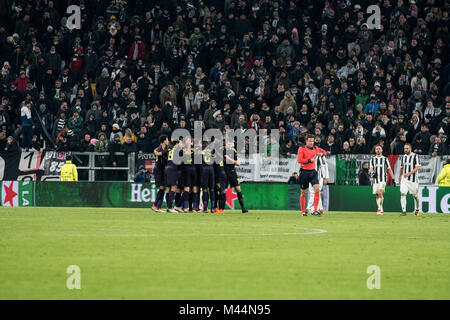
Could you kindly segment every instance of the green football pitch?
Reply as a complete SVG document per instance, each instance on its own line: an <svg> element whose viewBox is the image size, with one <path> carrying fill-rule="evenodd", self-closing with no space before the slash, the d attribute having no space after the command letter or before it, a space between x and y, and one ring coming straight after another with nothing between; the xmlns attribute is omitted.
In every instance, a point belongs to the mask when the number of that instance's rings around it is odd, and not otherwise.
<svg viewBox="0 0 450 320"><path fill-rule="evenodd" d="M244 215L237 211L228 211L224 214L188 214L156 213L142 209L66 208L0 208L0 299L432 299L450 299L450 214L425 214L416 218L412 213L400 218L399 213L386 213L383 217L370 213L329 212L321 217L302 217L294 211L252 211ZM67 283L74 277L66 271L72 265L78 266L81 289L68 290ZM381 288L369 290L366 283L373 284L376 275ZM367 272L369 266L377 266L379 273Z"/></svg>

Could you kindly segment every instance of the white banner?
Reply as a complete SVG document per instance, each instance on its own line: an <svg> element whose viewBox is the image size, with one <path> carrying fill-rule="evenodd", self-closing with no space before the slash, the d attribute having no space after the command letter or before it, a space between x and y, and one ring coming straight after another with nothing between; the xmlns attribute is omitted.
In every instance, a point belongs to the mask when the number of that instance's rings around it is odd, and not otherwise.
<svg viewBox="0 0 450 320"><path fill-rule="evenodd" d="M419 170L418 175L419 185L432 185L436 183L437 177L445 161L446 157L433 157L426 155L419 155L419 161L421 166ZM395 180L398 184L398 179L401 161L401 155L396 162L394 169L394 174Z"/></svg>
<svg viewBox="0 0 450 320"><path fill-rule="evenodd" d="M244 159L240 156L241 166L236 168L237 173L241 182L271 182L286 183L294 172L299 172L300 168L300 164L297 163L296 157L274 159L256 154L255 154L250 157ZM326 156L329 170L329 183L334 183L335 181L336 161L335 156Z"/></svg>

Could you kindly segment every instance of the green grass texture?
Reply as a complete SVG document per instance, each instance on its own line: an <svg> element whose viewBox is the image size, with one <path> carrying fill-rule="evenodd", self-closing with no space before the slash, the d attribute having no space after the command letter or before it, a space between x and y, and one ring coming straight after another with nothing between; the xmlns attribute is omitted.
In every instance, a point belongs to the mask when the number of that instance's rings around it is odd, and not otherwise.
<svg viewBox="0 0 450 320"><path fill-rule="evenodd" d="M379 216L374 213L352 212L329 212L320 217L311 216L303 217L295 211L251 211L245 215L237 211L228 211L224 214L155 213L148 209L64 208L0 208L0 299L199 299L203 300L234 299L450 299L450 214L424 214L418 217L410 213L404 218L398 213L389 213ZM67 268L73 264L80 268L80 289L69 289ZM372 264L379 267L380 288L369 290L366 282L373 275L366 270Z"/></svg>

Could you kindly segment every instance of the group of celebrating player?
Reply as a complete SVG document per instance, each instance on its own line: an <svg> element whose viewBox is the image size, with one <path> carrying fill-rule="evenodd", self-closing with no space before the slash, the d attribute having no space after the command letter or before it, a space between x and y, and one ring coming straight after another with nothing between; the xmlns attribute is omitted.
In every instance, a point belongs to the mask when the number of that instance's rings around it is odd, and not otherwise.
<svg viewBox="0 0 450 320"><path fill-rule="evenodd" d="M243 213L249 212L244 205L244 201L235 167L240 165L234 145L234 141L225 141L225 146L221 143L204 145L202 141L194 141L190 137L169 141L168 137L163 135L159 138L160 146L155 149L156 161L154 171L155 185L159 189L152 209L157 212L163 212L162 206L165 194L167 207L167 212L182 212L225 213L226 191L229 186L235 189Z"/></svg>

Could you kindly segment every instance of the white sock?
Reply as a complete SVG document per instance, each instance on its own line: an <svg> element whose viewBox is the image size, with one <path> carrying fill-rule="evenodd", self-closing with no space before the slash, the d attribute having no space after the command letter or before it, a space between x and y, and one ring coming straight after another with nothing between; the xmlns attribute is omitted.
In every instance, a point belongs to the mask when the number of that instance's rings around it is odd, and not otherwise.
<svg viewBox="0 0 450 320"><path fill-rule="evenodd" d="M419 210L419 198L417 197L413 198L415 199L415 210Z"/></svg>
<svg viewBox="0 0 450 320"><path fill-rule="evenodd" d="M383 197L381 198L380 199L380 207L382 212L384 212L383 207L384 197Z"/></svg>
<svg viewBox="0 0 450 320"><path fill-rule="evenodd" d="M378 207L378 210L381 210L381 198L376 198L376 202Z"/></svg>
<svg viewBox="0 0 450 320"><path fill-rule="evenodd" d="M401 196L401 202L402 212L406 212L406 196Z"/></svg>

